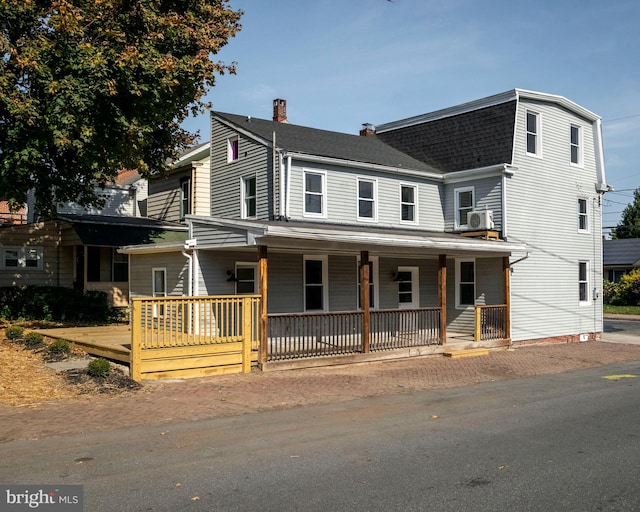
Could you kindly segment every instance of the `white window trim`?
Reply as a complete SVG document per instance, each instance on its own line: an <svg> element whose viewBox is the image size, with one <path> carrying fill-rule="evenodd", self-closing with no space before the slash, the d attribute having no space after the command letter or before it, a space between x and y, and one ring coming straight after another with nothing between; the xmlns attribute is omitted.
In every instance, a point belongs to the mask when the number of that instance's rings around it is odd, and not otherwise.
<svg viewBox="0 0 640 512"><path fill-rule="evenodd" d="M524 143L525 145L525 151L527 156L531 156L539 158L542 158L542 118L540 113L532 110L527 109L525 115L525 127L524 125L525 139ZM527 118L528 114L533 114L536 118L536 149L535 153L528 152L527 142L527 138L529 133L530 133L527 129Z"/></svg>
<svg viewBox="0 0 640 512"><path fill-rule="evenodd" d="M357 177L356 184L356 206L357 220L361 222L365 222L374 223L378 222L378 183L377 179L368 177ZM373 215L371 218L367 217L361 217L360 214L359 201L360 203L359 186L360 182L369 182L373 184L373 196L372 200L373 206Z"/></svg>
<svg viewBox="0 0 640 512"><path fill-rule="evenodd" d="M379 309L380 302L379 301L379 290L380 286L379 277L379 256L370 256L369 260L371 264L373 276L369 276L371 282L371 277L373 277L373 294L375 306L370 306L371 310ZM360 257L357 258L356 273L356 290L358 295L357 299L357 303L360 304L360 265L361 261Z"/></svg>
<svg viewBox="0 0 640 512"><path fill-rule="evenodd" d="M397 271L400 272L411 272L412 297L412 301L411 305L407 306L406 303L400 303L399 298L399 289L396 290L396 298L398 305L398 309L409 308L415 308L420 307L420 293L419 284L420 280L419 275L419 266L398 266Z"/></svg>
<svg viewBox="0 0 640 512"><path fill-rule="evenodd" d="M1 252L2 259L0 263L2 270L15 270L19 269L23 271L34 271L43 270L43 253L44 255L43 247L39 246L3 246ZM5 265L6 261L6 251L13 251L17 252L18 265L14 267ZM37 255L37 265L34 267L27 267L26 263L27 259L27 251L31 250L35 250Z"/></svg>
<svg viewBox="0 0 640 512"><path fill-rule="evenodd" d="M577 212L578 232L587 234L590 233L591 223L591 217L589 209L590 203L589 199L585 197L578 197L577 206ZM583 215L586 218L586 229L581 229L580 224L580 219ZM585 201L586 208L586 212L583 214L580 211L580 201Z"/></svg>
<svg viewBox="0 0 640 512"><path fill-rule="evenodd" d="M167 297L167 274L166 267L153 267L152 270L151 282L152 286L152 297ZM156 272L163 272L163 278L164 295L156 295L155 284L156 280L155 278ZM164 317L164 304L161 304L159 308L157 304L153 304L153 317L156 318L160 317Z"/></svg>
<svg viewBox="0 0 640 512"><path fill-rule="evenodd" d="M259 265L255 262L244 262L240 261L235 263L235 275L237 279L238 273L238 268L253 268L254 272L254 289L252 294L258 294L259 273L258 275L259 269ZM237 287L237 281L234 283L235 287L235 293L239 294Z"/></svg>
<svg viewBox="0 0 640 512"><path fill-rule="evenodd" d="M399 205L400 209L399 214L399 222L403 224L417 225L419 223L418 218L418 185L411 183L404 183L400 182L398 190L399 190ZM414 220L412 221L402 219L402 208L403 204L402 197L402 191L403 187L410 188L414 188L414 204L413 202L414 210Z"/></svg>
<svg viewBox="0 0 640 512"><path fill-rule="evenodd" d="M323 297L323 309L319 310L309 310L312 311L329 311L329 294L328 271L328 255L303 255L303 299L304 311L307 311L306 296L306 260L315 260L322 261L322 275Z"/></svg>
<svg viewBox="0 0 640 512"><path fill-rule="evenodd" d="M239 146L239 137L236 135L227 138L227 163L231 163L235 162L239 160L240 147ZM232 152L232 142L237 142L238 144L238 152L236 160L232 158L233 153Z"/></svg>
<svg viewBox="0 0 640 512"><path fill-rule="evenodd" d="M461 193L468 192L470 191L472 194L472 200L471 211L475 210L476 203L475 186L468 186L454 189L454 229L468 229L468 224L460 224L460 204L459 197Z"/></svg>
<svg viewBox="0 0 640 512"><path fill-rule="evenodd" d="M591 295L590 288L590 262L587 260L582 260L578 262L578 286L582 283L586 283L586 300L580 300L579 291L579 286L578 289L578 297L580 306L586 306L590 305L590 299ZM580 265L585 263L586 267L586 281L580 281Z"/></svg>
<svg viewBox="0 0 640 512"><path fill-rule="evenodd" d="M584 131L582 126L573 123L570 125L569 140L569 144L570 148L569 153L569 159L570 165L581 168L583 168L584 164L584 160L583 155L584 151L583 138L583 133ZM577 146L578 150L578 162L571 162L571 148L573 145L571 141L571 128L576 128L578 131L578 142Z"/></svg>
<svg viewBox="0 0 640 512"><path fill-rule="evenodd" d="M240 178L241 200L241 219L256 219L257 217L258 195L257 178L256 174L244 176ZM247 200L246 191L246 181L251 179L255 180L256 185L255 200L256 207L256 211L255 215L251 216L248 215L246 200Z"/></svg>
<svg viewBox="0 0 640 512"><path fill-rule="evenodd" d="M456 259L455 292L455 308L464 310L465 309L474 308L475 304L477 277L476 261L475 258L464 258L462 259ZM461 278L461 263L473 262L474 267L474 283L473 281L474 289L474 304L461 304L460 287L462 283Z"/></svg>
<svg viewBox="0 0 640 512"><path fill-rule="evenodd" d="M180 193L179 194L179 217L181 221L184 220L186 215L191 214L192 204L192 194L191 185L192 181L190 176L180 179L179 184ZM187 193L185 196L184 190L186 184L187 189ZM184 206L185 200L187 204L186 209Z"/></svg>
<svg viewBox="0 0 640 512"><path fill-rule="evenodd" d="M327 175L326 171L310 170L303 169L302 182L302 205L303 217L316 218L327 218ZM306 174L312 174L321 176L322 181L321 200L321 213L309 212L306 211Z"/></svg>

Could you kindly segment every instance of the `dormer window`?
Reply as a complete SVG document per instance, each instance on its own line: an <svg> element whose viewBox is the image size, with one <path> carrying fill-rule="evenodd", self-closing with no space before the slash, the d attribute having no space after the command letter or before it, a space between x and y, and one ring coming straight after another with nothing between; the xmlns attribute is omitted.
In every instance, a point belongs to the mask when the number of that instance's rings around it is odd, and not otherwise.
<svg viewBox="0 0 640 512"><path fill-rule="evenodd" d="M239 157L239 141L237 136L233 136L228 139L227 144L227 154L228 158L227 159L229 163L232 162L237 161Z"/></svg>

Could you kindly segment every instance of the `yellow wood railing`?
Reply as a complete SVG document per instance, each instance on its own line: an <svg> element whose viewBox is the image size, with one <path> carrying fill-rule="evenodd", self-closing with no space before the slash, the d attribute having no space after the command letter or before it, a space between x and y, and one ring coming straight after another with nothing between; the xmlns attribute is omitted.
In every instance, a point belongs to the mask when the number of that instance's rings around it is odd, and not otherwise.
<svg viewBox="0 0 640 512"><path fill-rule="evenodd" d="M258 348L259 305L260 297L256 295L239 295L235 296L176 297L132 298L132 321L131 373L132 379L199 376L221 373L249 372L252 360Z"/></svg>
<svg viewBox="0 0 640 512"><path fill-rule="evenodd" d="M476 342L481 341L489 340L508 339L510 335L508 331L508 305L485 305L485 306L475 306L475 330L474 338Z"/></svg>

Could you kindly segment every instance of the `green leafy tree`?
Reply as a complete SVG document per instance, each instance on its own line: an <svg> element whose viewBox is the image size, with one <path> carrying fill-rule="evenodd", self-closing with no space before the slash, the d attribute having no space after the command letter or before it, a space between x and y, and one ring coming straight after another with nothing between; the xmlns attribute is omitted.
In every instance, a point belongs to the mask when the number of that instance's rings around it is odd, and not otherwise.
<svg viewBox="0 0 640 512"><path fill-rule="evenodd" d="M0 0L0 197L7 199L15 206L24 202L28 191L34 190L38 209L45 215L53 213L55 202L75 201L85 205L100 204L93 187L114 180L119 169L136 169L143 175L166 170L168 163L196 138L179 125L188 115L204 111L209 106L202 99L218 74L235 73L234 63L228 65L211 59L237 33L242 12L231 10L227 0Z"/></svg>
<svg viewBox="0 0 640 512"><path fill-rule="evenodd" d="M640 238L640 188L637 188L634 192L634 201L627 205L623 211L621 220L611 233L612 239Z"/></svg>

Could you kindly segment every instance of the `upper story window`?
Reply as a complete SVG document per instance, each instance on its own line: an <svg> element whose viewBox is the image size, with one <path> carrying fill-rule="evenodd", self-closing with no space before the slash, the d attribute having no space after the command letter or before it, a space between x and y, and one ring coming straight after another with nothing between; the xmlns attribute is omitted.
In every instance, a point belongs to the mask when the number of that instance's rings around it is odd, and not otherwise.
<svg viewBox="0 0 640 512"><path fill-rule="evenodd" d="M588 200L584 198L578 198L578 230L581 231L588 232L589 230Z"/></svg>
<svg viewBox="0 0 640 512"><path fill-rule="evenodd" d="M579 261L579 273L578 277L579 293L579 302L581 305L585 305L589 303L589 262L585 261Z"/></svg>
<svg viewBox="0 0 640 512"><path fill-rule="evenodd" d="M402 222L411 223L416 223L417 219L416 211L417 201L417 187L412 185L400 185L400 198L401 220Z"/></svg>
<svg viewBox="0 0 640 512"><path fill-rule="evenodd" d="M237 161L239 157L239 141L238 136L233 136L228 138L227 143L227 161L232 162Z"/></svg>
<svg viewBox="0 0 640 512"><path fill-rule="evenodd" d="M251 176L249 177L244 177L242 180L242 218L255 218L257 214L257 201L256 176Z"/></svg>
<svg viewBox="0 0 640 512"><path fill-rule="evenodd" d="M468 214L474 210L474 187L465 187L463 188L455 189L454 193L455 211L455 229L461 229L468 227Z"/></svg>
<svg viewBox="0 0 640 512"><path fill-rule="evenodd" d="M527 154L539 156L541 155L540 127L540 114L532 111L527 111L526 116L526 150Z"/></svg>
<svg viewBox="0 0 640 512"><path fill-rule="evenodd" d="M377 191L376 188L376 180L358 178L357 187L358 185L358 220L375 221L377 220L376 196Z"/></svg>
<svg viewBox="0 0 640 512"><path fill-rule="evenodd" d="M2 268L7 269L18 268L40 270L43 268L43 247L27 247L4 247L2 250Z"/></svg>
<svg viewBox="0 0 640 512"><path fill-rule="evenodd" d="M191 213L191 178L184 178L180 180L180 212L179 216L180 220L184 220L185 216Z"/></svg>
<svg viewBox="0 0 640 512"><path fill-rule="evenodd" d="M309 216L326 217L326 174L319 172L310 172L304 171L304 215Z"/></svg>
<svg viewBox="0 0 640 512"><path fill-rule="evenodd" d="M305 311L319 310L320 311L326 310L328 299L328 289L327 284L328 280L327 265L328 260L327 256L304 257L304 294L305 304L304 302Z"/></svg>
<svg viewBox="0 0 640 512"><path fill-rule="evenodd" d="M583 162L582 137L582 128L575 125L571 125L570 130L570 160L572 164L581 166Z"/></svg>

